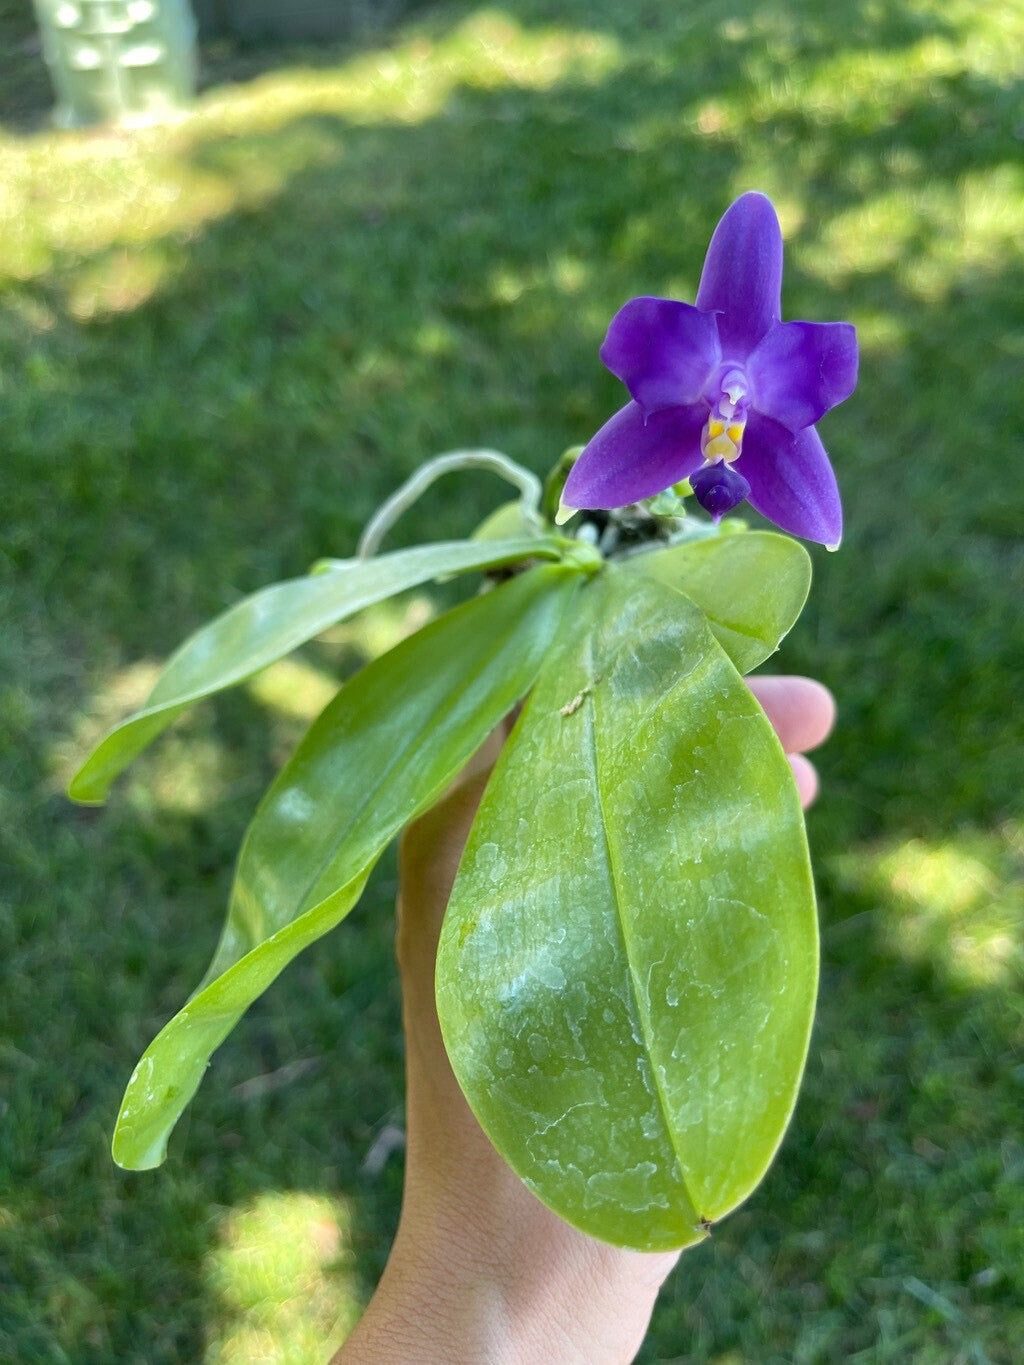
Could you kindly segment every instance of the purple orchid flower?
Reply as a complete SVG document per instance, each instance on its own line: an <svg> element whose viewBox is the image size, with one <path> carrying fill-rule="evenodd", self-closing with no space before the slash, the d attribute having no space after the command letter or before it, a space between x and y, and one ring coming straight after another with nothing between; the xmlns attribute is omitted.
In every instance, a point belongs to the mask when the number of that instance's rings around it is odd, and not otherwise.
<svg viewBox="0 0 1024 1365"><path fill-rule="evenodd" d="M813 423L852 393L857 379L857 340L852 324L780 321L783 242L774 206L763 194L750 192L735 201L720 220L708 249L695 304L645 296L628 301L613 318L600 353L602 361L627 387L633 400L603 426L582 452L564 487L563 508L616 508L653 495L688 478L698 500L716 521L744 499L782 529L835 549L842 534L842 511L835 477Z"/></svg>

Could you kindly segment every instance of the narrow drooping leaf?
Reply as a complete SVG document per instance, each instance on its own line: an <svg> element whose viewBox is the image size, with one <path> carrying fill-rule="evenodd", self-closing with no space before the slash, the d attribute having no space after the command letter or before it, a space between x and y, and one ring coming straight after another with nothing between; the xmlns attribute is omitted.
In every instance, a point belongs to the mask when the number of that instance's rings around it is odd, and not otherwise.
<svg viewBox="0 0 1024 1365"><path fill-rule="evenodd" d="M789 765L765 717L697 610L682 595L643 575L610 566L581 591L572 634L550 657L494 773L470 836L444 924L438 959L437 998L444 1039L459 1083L498 1150L540 1198L570 1222L606 1241L646 1250L682 1246L703 1236L703 1221L722 1217L755 1188L777 1148L795 1100L812 1020L817 970L816 915L802 817Z"/></svg>
<svg viewBox="0 0 1024 1365"><path fill-rule="evenodd" d="M241 682L335 624L370 605L440 576L488 568L528 559L558 559L560 554L558 542L548 537L487 542L461 541L420 546L365 560L330 561L330 571L272 585L243 600L190 637L169 660L143 708L118 724L98 745L70 783L69 795L78 802L95 803L103 801L114 778L183 711L199 700Z"/></svg>
<svg viewBox="0 0 1024 1365"><path fill-rule="evenodd" d="M336 925L354 905L377 858L399 829L436 798L501 718L531 686L558 630L581 575L569 567L553 565L534 569L446 614L359 672L316 721L262 802L243 845L224 935L203 987L160 1033L139 1062L126 1090L114 1138L114 1158L123 1166L142 1169L162 1162L169 1132L197 1088L210 1057L248 1007L298 953Z"/></svg>
<svg viewBox="0 0 1024 1365"><path fill-rule="evenodd" d="M716 536L645 554L636 555L623 562L629 572L643 573L684 593L704 612L713 633L741 673L748 673L772 654L796 621L807 599L812 569L808 553L797 541L769 532L750 532Z"/></svg>

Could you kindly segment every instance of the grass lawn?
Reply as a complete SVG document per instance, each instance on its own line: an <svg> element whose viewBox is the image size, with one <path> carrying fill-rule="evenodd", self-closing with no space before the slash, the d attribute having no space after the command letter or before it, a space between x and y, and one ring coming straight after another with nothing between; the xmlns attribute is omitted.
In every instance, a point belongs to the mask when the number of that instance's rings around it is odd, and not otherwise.
<svg viewBox="0 0 1024 1365"><path fill-rule="evenodd" d="M596 351L612 311L637 292L692 298L709 230L737 192L762 187L777 201L787 238L786 315L855 320L864 350L859 394L821 425L844 491L848 531L840 554L816 553L813 597L778 666L821 676L840 697L841 725L820 759L825 794L810 819L825 939L821 1004L804 1092L780 1157L758 1193L684 1261L659 1303L644 1362L1011 1362L1024 1338L1024 1207L1020 680L1024 662L1020 373L1024 352L1024 184L1019 63L1024 6L953 0L743 0L448 4L368 46L218 56L195 114L177 127L136 134L50 132L24 4L0 1L0 111L0 1360L19 1362L318 1362L358 1316L385 1259L401 1192L400 1156L369 1176L363 1159L383 1128L402 1124L401 1039L390 948L393 865L386 866L349 922L292 966L221 1049L158 1174L116 1171L107 1144L123 1085L140 1051L201 977L217 936L236 847L259 793L339 673L401 630L422 601L376 615L191 715L138 762L102 812L72 807L62 789L91 740L144 695L169 647L240 594L352 549L363 520L422 457L455 446L494 445L541 472L565 446L585 440L621 400ZM439 486L393 542L465 533L502 495L484 477Z"/></svg>

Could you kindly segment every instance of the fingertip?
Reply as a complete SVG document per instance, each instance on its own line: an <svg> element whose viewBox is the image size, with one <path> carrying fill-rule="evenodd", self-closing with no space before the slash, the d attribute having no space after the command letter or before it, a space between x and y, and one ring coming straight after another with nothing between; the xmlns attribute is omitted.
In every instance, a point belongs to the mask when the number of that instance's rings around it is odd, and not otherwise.
<svg viewBox="0 0 1024 1365"><path fill-rule="evenodd" d="M794 776L801 805L805 810L812 804L818 795L819 787L819 780L817 771L813 764L801 754L792 754L787 756Z"/></svg>
<svg viewBox="0 0 1024 1365"><path fill-rule="evenodd" d="M801 699L805 712L805 723L809 731L816 733L819 737L801 746L801 748L811 748L825 741L831 733L836 722L837 708L835 698L830 689L818 680L801 676L795 676L790 679Z"/></svg>
<svg viewBox="0 0 1024 1365"><path fill-rule="evenodd" d="M836 714L836 703L830 690L817 680L798 675L767 675L750 678L749 684L787 752L801 752L818 746L828 737L834 725Z"/></svg>

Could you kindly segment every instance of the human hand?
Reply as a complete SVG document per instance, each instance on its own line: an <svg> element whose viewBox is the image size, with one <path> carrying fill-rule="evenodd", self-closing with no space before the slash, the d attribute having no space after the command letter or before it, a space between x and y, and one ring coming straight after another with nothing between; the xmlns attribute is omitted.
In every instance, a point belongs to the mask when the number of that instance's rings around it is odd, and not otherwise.
<svg viewBox="0 0 1024 1365"><path fill-rule="evenodd" d="M407 1148L404 1198L399 1228L383 1279L363 1319L336 1357L337 1365L600 1365L631 1361L642 1343L659 1289L680 1253L644 1253L610 1247L571 1227L538 1201L509 1169L479 1127L453 1075L442 1042L434 998L434 972L438 937L463 847L490 772L507 732L504 726L490 738L443 800L407 829L401 844L397 950L402 984L407 1076ZM790 758L802 804L808 806L817 792L817 774L803 753L826 739L836 713L830 692L809 678L764 676L749 681Z"/></svg>

